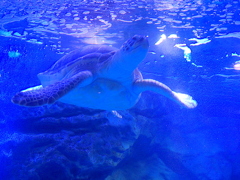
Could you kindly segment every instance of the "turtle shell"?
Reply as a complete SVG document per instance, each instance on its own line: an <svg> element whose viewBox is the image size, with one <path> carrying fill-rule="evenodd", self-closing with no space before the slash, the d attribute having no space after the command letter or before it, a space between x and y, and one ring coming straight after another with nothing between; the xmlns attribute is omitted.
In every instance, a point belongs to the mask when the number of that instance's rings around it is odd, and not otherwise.
<svg viewBox="0 0 240 180"><path fill-rule="evenodd" d="M62 80L73 76L78 73L82 71L87 70L91 71L93 73L97 71L101 65L103 63L110 59L115 53L118 49L109 46L101 45L90 45L81 49L75 50L64 56L55 63L51 68L44 72L38 74L38 78L40 79L42 85L45 86L49 85Z"/></svg>

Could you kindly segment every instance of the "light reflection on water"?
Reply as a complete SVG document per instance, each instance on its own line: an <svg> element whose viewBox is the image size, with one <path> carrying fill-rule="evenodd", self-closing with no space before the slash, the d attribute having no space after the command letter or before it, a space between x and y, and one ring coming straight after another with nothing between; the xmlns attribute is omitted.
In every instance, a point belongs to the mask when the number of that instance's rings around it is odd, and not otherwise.
<svg viewBox="0 0 240 180"><path fill-rule="evenodd" d="M16 38L23 39L31 43L48 44L58 51L67 51L70 49L65 49L63 44L63 39L69 37L73 37L72 44L96 44L114 44L121 40L126 39L134 34L138 33L150 35L155 38L164 33L168 35L175 33L181 36L186 36L190 38L202 38L220 36L225 35L233 31L234 27L239 25L240 20L237 20L238 7L238 1L225 2L213 1L203 1L199 0L189 1L183 0L175 1L154 0L156 1L116 1L112 0L104 1L66 1L61 0L47 1L25 1L11 0L9 1L2 1L0 5L2 8L0 12L0 23L3 24L0 33L1 36L11 36Z"/></svg>

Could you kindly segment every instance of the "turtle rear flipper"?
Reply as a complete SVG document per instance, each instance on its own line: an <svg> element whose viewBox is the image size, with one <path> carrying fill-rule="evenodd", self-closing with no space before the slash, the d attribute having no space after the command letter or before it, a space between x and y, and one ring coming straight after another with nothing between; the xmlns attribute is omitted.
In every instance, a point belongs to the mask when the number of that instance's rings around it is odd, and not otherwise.
<svg viewBox="0 0 240 180"><path fill-rule="evenodd" d="M12 98L12 102L19 105L26 106L40 106L46 104L51 104L53 103L70 91L77 86L80 85L84 86L91 83L92 81L92 73L89 71L83 71L67 79L63 80L50 85L43 88L39 88L41 86L37 86L38 88L34 88L19 92Z"/></svg>

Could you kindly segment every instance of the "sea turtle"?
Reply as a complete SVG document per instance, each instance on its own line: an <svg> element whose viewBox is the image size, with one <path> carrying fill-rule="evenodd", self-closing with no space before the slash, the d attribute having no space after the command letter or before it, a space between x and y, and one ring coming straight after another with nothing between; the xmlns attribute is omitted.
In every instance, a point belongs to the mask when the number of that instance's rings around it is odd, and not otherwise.
<svg viewBox="0 0 240 180"><path fill-rule="evenodd" d="M124 110L133 107L139 99L142 92L145 91L153 91L167 97L168 98L187 108L193 108L197 106L196 101L192 99L192 97L186 94L177 93L173 91L167 86L153 79L143 79L141 72L137 68L138 64L144 59L148 51L149 45L147 37L135 35L124 43L120 49L116 49L110 46L98 45L87 46L81 50L74 51L64 56L59 60L47 71L37 74L41 82L41 85L24 90L16 94L12 99L13 103L25 106L40 106L46 104L50 104L58 101L83 107L113 111L114 110Z"/></svg>

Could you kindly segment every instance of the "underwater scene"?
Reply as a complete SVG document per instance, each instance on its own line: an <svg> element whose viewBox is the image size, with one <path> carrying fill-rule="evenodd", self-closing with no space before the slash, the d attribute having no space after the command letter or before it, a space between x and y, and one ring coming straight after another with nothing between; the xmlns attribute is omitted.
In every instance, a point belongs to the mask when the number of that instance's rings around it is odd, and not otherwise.
<svg viewBox="0 0 240 180"><path fill-rule="evenodd" d="M240 180L240 0L234 0L29 0L0 0L0 7L0 180Z"/></svg>

